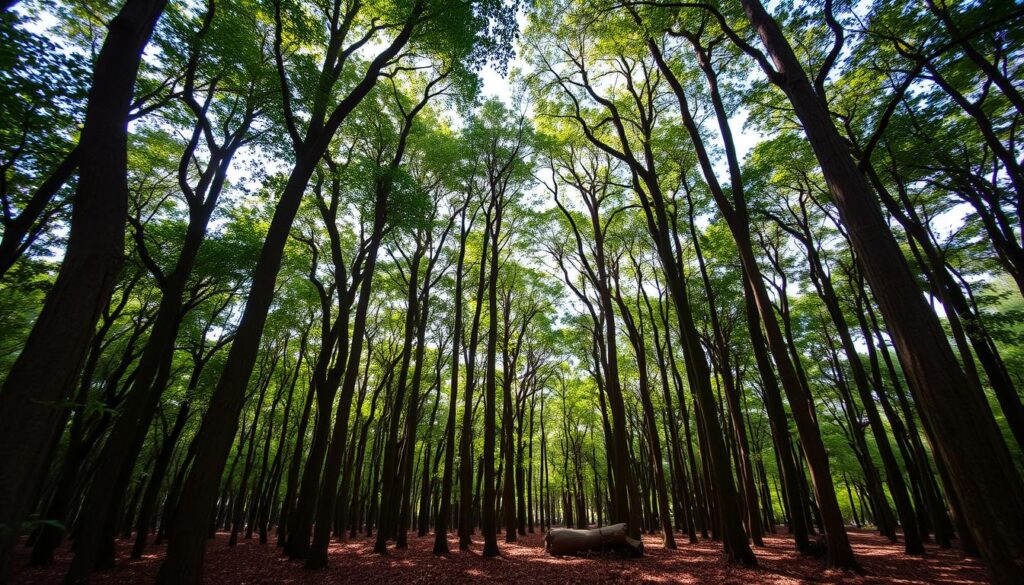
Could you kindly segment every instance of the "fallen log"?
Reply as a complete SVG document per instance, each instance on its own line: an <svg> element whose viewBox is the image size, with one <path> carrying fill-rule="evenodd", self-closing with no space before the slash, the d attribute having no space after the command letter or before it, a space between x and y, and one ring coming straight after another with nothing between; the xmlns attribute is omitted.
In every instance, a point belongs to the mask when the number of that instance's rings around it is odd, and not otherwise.
<svg viewBox="0 0 1024 585"><path fill-rule="evenodd" d="M643 557L643 545L642 541L630 538L627 532L627 527L625 523L622 523L595 529L558 529L550 530L545 538L545 548L552 556L579 555L590 553L607 553L622 554L632 557Z"/></svg>

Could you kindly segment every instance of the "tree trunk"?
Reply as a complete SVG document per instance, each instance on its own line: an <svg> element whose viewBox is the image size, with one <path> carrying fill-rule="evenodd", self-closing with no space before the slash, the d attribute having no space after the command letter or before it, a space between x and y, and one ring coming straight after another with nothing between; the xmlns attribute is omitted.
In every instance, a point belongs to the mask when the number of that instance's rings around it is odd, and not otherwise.
<svg viewBox="0 0 1024 585"><path fill-rule="evenodd" d="M610 552L622 554L633 557L643 557L643 546L642 541L629 537L627 526L623 523L591 530L556 529L549 532L545 538L545 550L553 556L576 555L591 552L604 554Z"/></svg>
<svg viewBox="0 0 1024 585"><path fill-rule="evenodd" d="M488 296L488 325L486 353L484 416L483 476L483 499L481 507L482 521L482 532L485 540L483 552L483 557L493 557L499 554L496 533L496 503L494 457L495 450L496 358L498 339L498 319L497 286L499 266L499 237L501 228L503 207L499 200L493 205L494 215L488 226L488 236L491 240L490 259L490 267L487 286ZM492 197L499 196L492 193Z"/></svg>
<svg viewBox="0 0 1024 585"><path fill-rule="evenodd" d="M108 34L96 60L79 145L79 179L73 202L70 236L61 269L30 334L0 389L0 527L0 579L8 574L11 549L34 502L42 471L49 464L55 437L62 429L68 410L60 404L70 396L75 384L102 308L106 305L124 260L124 237L128 198L127 173L127 128L134 87L143 51L167 0L128 0L110 23Z"/></svg>
<svg viewBox="0 0 1024 585"><path fill-rule="evenodd" d="M864 176L860 173L832 122L822 96L817 95L782 31L758 0L740 0L750 20L778 69L774 76L792 104L822 168L822 172L848 227L857 255L891 329L896 346L904 357L920 409L935 432L930 436L940 456L947 464L953 486L966 514L966 519L995 583L1017 583L1024 579L1024 487L989 409L981 397L962 391L967 382L935 315L923 297L892 234L883 219Z"/></svg>

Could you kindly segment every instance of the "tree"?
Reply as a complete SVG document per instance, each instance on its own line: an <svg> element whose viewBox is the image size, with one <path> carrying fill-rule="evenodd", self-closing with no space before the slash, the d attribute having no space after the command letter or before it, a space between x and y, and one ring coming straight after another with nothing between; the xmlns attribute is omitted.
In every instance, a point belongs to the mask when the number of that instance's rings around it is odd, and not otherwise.
<svg viewBox="0 0 1024 585"><path fill-rule="evenodd" d="M20 355L8 373L0 393L2 440L0 451L0 499L4 502L0 511L0 574L8 571L10 550L32 505L32 499L68 409L63 405L75 383L101 310L110 295L123 262L124 228L127 212L127 126L136 77L143 51L166 3L159 0L129 0L110 23L109 32L95 64L79 146L79 178L73 201L71 232L61 270Z"/></svg>
<svg viewBox="0 0 1024 585"><path fill-rule="evenodd" d="M224 0L184 5L29 2L0 9L0 350L0 551L38 566L72 558L66 582L81 582L117 561L116 538L132 539L131 557L157 555L158 582L200 582L207 544L266 546L275 530L277 549L315 571L337 562L330 541L370 542L378 554L432 544L435 555L466 555L479 528L485 557L501 555L497 538L533 547L538 523L554 552L565 552L558 527L615 531L617 551L637 555L640 535L658 533L669 550L679 534L716 541L726 563L749 566L782 523L798 554L819 556L826 566L858 570L845 527L874 530L914 555L933 545L981 556L995 583L1019 581L1020 505L995 493L1018 490L1024 407L1020 399L1021 179L1020 11L1012 6L887 0L873 4L631 1L385 1ZM494 93L488 65L507 77L510 91ZM460 551L449 551L450 528L457 525Z"/></svg>
<svg viewBox="0 0 1024 585"><path fill-rule="evenodd" d="M816 91L778 24L757 0L742 0L741 5L774 62L774 68L762 53L743 48L756 59L767 77L786 93L816 155L826 181L851 235L852 243L906 365L923 414L932 429L930 437L947 466L977 542L996 582L1010 582L1020 579L1020 564L1014 560L1024 540L1024 525L1024 506L990 507L995 494L1020 494L1024 488L986 405L978 394L958 392L967 382L944 336L937 318L920 294L906 263L880 213L869 184L854 163L828 114L820 84ZM980 525L1001 527L996 535L990 530L979 530ZM827 66L816 78L825 79ZM842 36L837 36L836 46L842 47ZM1024 501L1024 497L1011 497L1012 502Z"/></svg>

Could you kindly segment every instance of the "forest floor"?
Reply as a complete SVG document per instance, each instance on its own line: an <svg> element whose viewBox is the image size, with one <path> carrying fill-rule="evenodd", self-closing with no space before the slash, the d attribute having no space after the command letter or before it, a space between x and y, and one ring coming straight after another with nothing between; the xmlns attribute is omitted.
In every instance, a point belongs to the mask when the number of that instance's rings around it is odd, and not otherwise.
<svg viewBox="0 0 1024 585"><path fill-rule="evenodd" d="M800 584L923 584L980 585L988 582L983 566L975 559L966 558L958 549L943 550L927 544L927 555L913 558L902 554L902 547L867 531L850 530L850 537L856 554L865 571L863 575L824 570L820 560L796 555L788 538L783 534L766 536L766 547L756 549L760 567L751 570L726 566L721 560L720 544L708 540L689 545L685 536L677 535L678 551L665 550L658 535L644 537L645 555L642 559L550 557L543 549L543 534L532 534L507 544L499 534L500 558L482 559L479 534L469 552L458 552L456 538L449 538L453 553L446 557L432 556L433 535L419 539L411 532L408 550L392 550L387 558L372 554L372 539L360 538L330 545L329 568L321 572L307 572L301 563L281 556L273 545L259 545L257 540L240 540L236 547L227 547L228 534L221 533L209 544L206 556L205 582L213 585L337 583L389 585L489 582L525 584L540 583L550 584L655 583L695 585ZM151 584L165 548L151 546L142 560L128 560L130 541L118 541L119 561L115 569L94 573L92 585ZM70 562L71 552L66 546L58 551L53 565L46 567L26 567L29 550L19 546L11 583L58 584Z"/></svg>

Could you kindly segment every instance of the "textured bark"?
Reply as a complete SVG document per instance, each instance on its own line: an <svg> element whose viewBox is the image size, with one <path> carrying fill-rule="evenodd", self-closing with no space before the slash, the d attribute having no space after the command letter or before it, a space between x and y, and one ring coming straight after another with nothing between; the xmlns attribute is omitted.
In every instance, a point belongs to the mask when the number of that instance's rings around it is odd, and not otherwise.
<svg viewBox="0 0 1024 585"><path fill-rule="evenodd" d="M545 536L545 550L553 556L576 555L590 552L597 553L618 553L633 557L643 556L643 544L640 540L629 537L626 524L621 523L590 530L568 529L558 529L552 530Z"/></svg>

